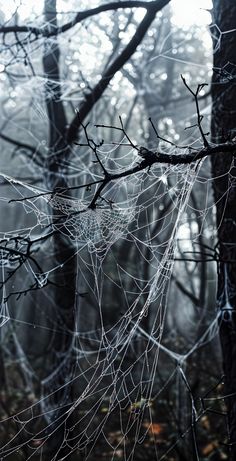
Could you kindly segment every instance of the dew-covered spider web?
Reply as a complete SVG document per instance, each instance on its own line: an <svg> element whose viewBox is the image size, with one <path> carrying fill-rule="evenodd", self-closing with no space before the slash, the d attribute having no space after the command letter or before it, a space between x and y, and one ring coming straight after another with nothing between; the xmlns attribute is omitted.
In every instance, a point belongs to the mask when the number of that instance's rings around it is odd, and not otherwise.
<svg viewBox="0 0 236 461"><path fill-rule="evenodd" d="M23 453L23 459L66 459L73 455L86 460L98 455L112 459L134 459L146 450L155 459L173 459L175 451L186 445L195 446L194 451L198 454L197 425L210 424L208 413L208 388L196 400L189 381L197 379L187 375L188 362L214 338L218 329L218 320L215 310L209 313L199 306L201 322L193 310L188 315L184 301L183 308L187 315L186 324L190 330L190 342L186 342L169 319L176 303L169 292L174 279L179 274L172 270L176 259L185 260L185 251L190 249L184 237L190 232L197 246L210 208L207 202L200 212L191 198L195 186L205 187L210 195L210 179L201 173L201 162L184 165L155 164L150 167L122 177L123 173L141 163L143 158L134 150L121 143L115 149L108 144L100 146L97 153L107 173L121 175L103 187L94 207L90 207L103 178L98 164L85 175L81 168L80 186L49 190L3 174L1 201L9 209L15 210L29 225L1 233L2 294L1 313L1 337L7 364L5 384L14 388L14 379L18 379L24 387L24 407L19 397L12 415L6 411L1 423L3 431L12 430L12 435L1 448L1 459L9 459L17 453ZM184 151L160 142L159 149L170 155L180 155ZM66 309L62 286L67 295L74 289L70 314ZM189 226L189 220L201 214L201 227ZM166 422L169 417L174 436L168 440ZM216 378L213 384L214 404L219 382ZM188 264L194 281L194 262L178 264ZM179 313L175 312L173 317L178 324ZM66 279L60 278L64 270ZM166 417L166 411L174 415Z"/></svg>
<svg viewBox="0 0 236 461"><path fill-rule="evenodd" d="M12 86L9 102L5 102L0 133L7 144L14 137L28 141L15 145L10 166L8 149L6 165L0 171L0 274L1 302L0 311L0 461L56 461L61 460L80 461L137 461L141 460L198 461L227 459L227 425L222 383L221 354L217 336L220 316L216 306L216 262L218 253L210 168L208 159L185 164L173 164L173 159L191 155L203 147L204 136L199 129L208 128L211 107L202 81L211 78L211 66L190 49L200 50L199 37L190 38L185 28L180 31L171 24L170 11L162 23L162 14L158 15L154 30L150 28L147 49L140 47L144 70L135 74L140 65L136 57L124 70L131 80L123 86L122 76L116 76L91 116L93 122L113 125L81 125L75 143L49 146L46 133L53 124L48 115L48 105L63 102L68 119L81 115L79 110L106 68L113 37L119 39L114 47L114 60L124 48L126 42L142 15L118 16L112 11L103 16L105 23L89 18L85 24L79 22L76 35L73 28L55 38L47 37L46 30L52 31L55 25L47 23L36 7L32 21L34 26L45 30L44 35L27 30L23 35L13 34L4 39L0 79L4 94L8 79ZM46 60L59 44L61 54L61 79L45 76L38 58ZM189 106L183 91L182 67L187 80L200 88L199 118L191 92ZM222 85L235 78L235 65L229 63L219 71ZM212 26L215 53L220 48L223 38L228 32ZM58 13L59 25L74 20L75 10ZM232 312L226 287L225 321ZM158 151L172 161L159 163L155 157ZM120 109L130 114L130 120L117 116ZM166 106L164 97L169 90L173 102ZM169 81L170 75L177 84L173 93ZM7 27L18 21L18 15L14 14ZM229 170L229 191L234 179ZM164 137L159 136L155 128L156 118L158 128ZM135 125L129 132L131 115ZM184 143L180 138L178 130L183 130ZM119 89L122 97L115 99Z"/></svg>

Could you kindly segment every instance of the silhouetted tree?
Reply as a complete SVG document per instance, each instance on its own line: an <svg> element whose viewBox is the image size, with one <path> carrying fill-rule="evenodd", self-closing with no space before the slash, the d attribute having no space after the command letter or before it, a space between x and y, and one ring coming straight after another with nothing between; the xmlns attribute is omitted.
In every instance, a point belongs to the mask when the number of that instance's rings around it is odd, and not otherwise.
<svg viewBox="0 0 236 461"><path fill-rule="evenodd" d="M225 381L225 395L231 396L226 399L228 411L228 420L231 452L230 459L234 461L236 457L236 175L235 154L223 152L212 157L212 172L214 179L214 190L217 219L218 243L218 280L217 303L220 310L220 335L222 347ZM235 28L236 16L236 5L234 0L213 0L213 23L211 30L213 39L214 53L212 87L212 97L213 101L212 112L212 140L216 143L226 142L235 138L236 132L236 59L235 55L236 41L236 32Z"/></svg>

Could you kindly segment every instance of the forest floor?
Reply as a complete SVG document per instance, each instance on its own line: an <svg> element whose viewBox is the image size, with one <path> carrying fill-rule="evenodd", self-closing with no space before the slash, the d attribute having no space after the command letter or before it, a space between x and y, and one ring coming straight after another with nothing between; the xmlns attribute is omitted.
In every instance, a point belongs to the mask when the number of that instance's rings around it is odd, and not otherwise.
<svg viewBox="0 0 236 461"><path fill-rule="evenodd" d="M67 424L61 423L56 427L52 425L50 431L45 429L48 424L37 396L25 389L22 374L12 367L8 369L8 385L2 383L0 391L0 461L48 461L64 459L68 461L205 461L222 461L228 459L226 410L223 396L223 385L217 377L219 371L213 369L214 364L210 355L205 351L200 371L197 359L193 356L187 371L190 389L183 385L177 392L176 381L172 383L164 374L160 378L159 388L163 387L164 391L157 398L148 402L140 400L132 404L119 405L111 412L107 401L103 401L94 414L90 411L94 404L89 401L83 405L76 406L71 419L62 414L62 423L66 419ZM204 386L199 378L199 373L205 374ZM65 446L55 458L55 453L60 445ZM76 444L79 440L81 448L79 451ZM70 447L64 442L68 439Z"/></svg>

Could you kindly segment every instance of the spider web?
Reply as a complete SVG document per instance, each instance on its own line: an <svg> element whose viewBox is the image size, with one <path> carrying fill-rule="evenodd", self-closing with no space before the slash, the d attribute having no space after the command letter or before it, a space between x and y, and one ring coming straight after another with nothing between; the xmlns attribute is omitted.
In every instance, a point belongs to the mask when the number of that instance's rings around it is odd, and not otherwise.
<svg viewBox="0 0 236 461"><path fill-rule="evenodd" d="M2 297L0 317L2 350L0 360L4 357L6 374L3 378L3 388L17 389L16 380L22 390L13 403L4 389L2 396L1 430L4 434L0 454L2 460L17 456L21 459L69 459L73 454L84 460L98 458L131 460L149 456L155 459L174 459L176 448L190 445L195 458L199 460L198 431L209 431L211 411L216 411L224 419L224 403L220 392L221 380L218 376L205 386L199 396L194 393L189 365L201 350L214 340L218 330L218 314L213 310L206 314L197 335L186 344L184 334L179 338L173 325L173 337L171 342L168 321L174 304L172 277L177 275L182 263L174 270L175 259L183 257L184 251L192 251L202 232L202 228L195 231L192 245L186 244L184 236L193 212L197 214L194 204L190 205L193 187L206 187L210 196L210 179L202 174L201 163L183 166L154 165L150 168L111 182L104 188L95 208L91 210L90 205L98 186L94 184L80 189L81 184L88 184L103 180L99 166L91 164L94 159L87 148L79 152L80 160L62 161L60 169L63 180L69 167L72 186L53 191L1 173L2 186L1 201L4 212L21 217L18 224L1 232L1 275ZM57 286L50 284L53 277L73 258L76 263L76 298L74 302L74 323L72 329L61 322L54 296ZM107 142L98 151L98 155L108 172L120 174L141 161L135 150L125 147L123 138L113 147ZM44 121L47 112L41 102L45 89L46 79L36 76L33 80L33 111ZM58 262L53 240L54 236L69 246L71 250L68 258ZM170 423L172 436L168 438L164 413L169 410L165 402L176 402L176 412ZM17 49L18 63L25 59L25 54L37 55L39 47L36 42L33 49L29 40L25 50ZM64 80L60 87L64 102L74 89L70 80ZM178 156L184 152L163 142L157 147L170 154ZM206 201L200 213L203 227L213 207ZM46 152L45 141L38 136L34 138L39 148L44 147ZM195 322L195 316L187 313L186 326ZM58 334L62 346L55 348L54 341ZM185 416L179 415L179 423L173 422L182 410ZM35 172L34 155L30 166ZM24 257L30 247L31 257ZM43 174L45 165L41 163L40 167ZM223 74L228 78L227 68Z"/></svg>
<svg viewBox="0 0 236 461"><path fill-rule="evenodd" d="M216 334L218 326L217 317L205 328L195 344L184 353L164 345L163 336L168 300L167 295L176 254L179 235L188 218L186 213L192 189L199 175L201 163L183 166L155 165L148 171L144 170L125 178L119 179L106 187L95 209L88 208L96 186L82 192L82 198L69 198L61 191L52 192L2 174L2 179L12 191L9 207L20 207L22 213L30 217L31 224L28 228L19 230L17 247L12 232L1 235L6 249L13 248L23 251L29 240L36 241L34 251L39 251L37 238L54 232L70 240L76 260L77 274L77 289L81 299L74 307L76 313L74 331L69 331L55 320L50 328L47 324L47 317L43 318L37 313L32 324L38 335L46 329L54 335L59 328L62 339L70 335L70 346L54 352L54 369L41 377L24 350L19 339L20 329L15 325L25 323L18 313L16 317L10 313L15 297L27 294L22 302L22 309L27 308L27 296L32 299L30 279L37 280L37 289L43 288L41 302L52 296L50 291L44 296L49 277L62 267L51 263L50 246L48 238L40 243L41 259L47 261L48 270L40 272L32 260L25 260L19 270L19 255L2 250L2 260L3 299L1 309L3 344L8 342L4 339L10 332L14 345L10 360L17 357L29 395L33 396L34 403L1 422L7 426L12 418L17 424L19 432L1 448L2 459L29 446L32 454L27 453L27 460L40 453L45 456L47 443L63 430L63 437L59 445L61 451L80 452L84 459L90 459L100 439L108 448L108 456L122 456L126 459L132 459L138 446L148 437L155 426L153 422L153 403L163 393L171 380L179 378L186 384L185 364L197 349L211 341ZM13 290L8 281L9 271L17 268L17 279L21 269L23 290ZM161 386L158 377L159 367L163 360L171 363L170 370ZM114 416L120 420L121 430L111 437L107 429L112 425ZM106 167L111 164L111 152L106 144L100 154ZM124 149L124 157L120 156L114 168L122 174L128 156ZM194 400L192 406L195 423L206 410L196 409ZM129 151L130 165L135 165L138 159L135 152ZM166 450L161 450L159 459L164 459L175 443ZM187 425L180 437L187 437L192 429ZM178 150L162 145L173 155L179 155ZM39 383L40 396L35 393L35 382ZM51 459L65 459L60 455L54 455ZM73 417L73 431L68 427ZM89 310L95 312L89 321ZM38 430L32 431L32 425L39 426ZM128 435L132 440L132 446L127 440ZM69 389L73 389L73 399Z"/></svg>

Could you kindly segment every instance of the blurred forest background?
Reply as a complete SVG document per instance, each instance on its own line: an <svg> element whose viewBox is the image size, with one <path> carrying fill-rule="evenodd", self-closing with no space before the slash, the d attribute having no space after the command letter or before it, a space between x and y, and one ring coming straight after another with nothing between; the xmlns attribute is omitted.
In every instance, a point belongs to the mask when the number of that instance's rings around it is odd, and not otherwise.
<svg viewBox="0 0 236 461"><path fill-rule="evenodd" d="M119 2L74 0L0 0L0 35L1 39L0 90L1 105L0 124L1 295L0 362L0 460L120 460L217 461L228 459L226 411L222 393L222 359L218 334L218 315L216 305L217 275L217 231L210 160L206 159L196 167L164 165L147 168L142 172L102 184L105 173L119 174L145 161L147 153L140 156L139 145L154 152L160 149L172 156L202 148L201 127L205 133L210 131L212 62L213 58L211 1L169 0Z"/></svg>

